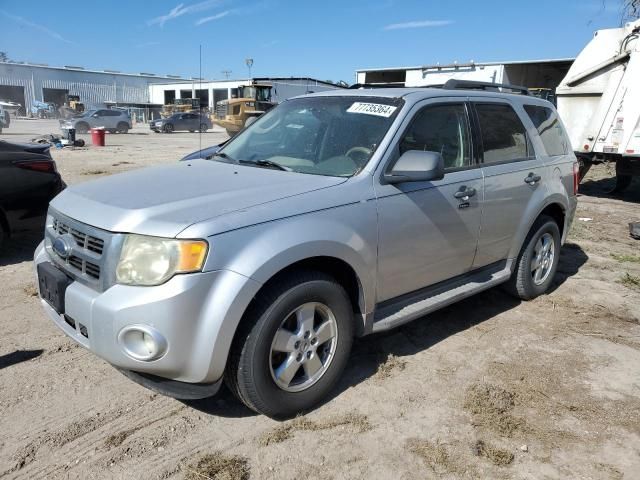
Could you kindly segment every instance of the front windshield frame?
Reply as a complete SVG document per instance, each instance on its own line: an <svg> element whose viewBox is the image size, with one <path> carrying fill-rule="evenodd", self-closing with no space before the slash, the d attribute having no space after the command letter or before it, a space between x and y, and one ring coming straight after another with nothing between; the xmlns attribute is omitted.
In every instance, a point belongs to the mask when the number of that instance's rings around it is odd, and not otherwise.
<svg viewBox="0 0 640 480"><path fill-rule="evenodd" d="M299 97L285 101L260 117L254 122L229 140L218 152L226 154L227 159L216 158L216 160L228 162L230 158L235 162L250 166L268 161L279 163L296 173L350 178L364 170L384 142L405 104L404 98L398 97L347 95L317 96ZM344 133L358 132L360 136L375 140L375 142L367 144L367 148L352 147L347 150L361 150L362 156L354 165L338 166L337 171L326 168L317 169L317 166L331 160L336 164L347 157L346 153L326 158L299 158L287 156L267 155L261 158L259 153L254 153L250 145L251 135L282 112L281 118L273 120L274 125L266 127L270 130L281 122L288 122L286 115L305 113L332 102L347 110L341 111L342 117L329 118L339 125L324 125L325 132L315 134L326 136L330 128L342 133L344 141L349 136ZM389 106L391 111L388 116L349 111L357 103ZM315 141L323 143L315 148L326 148L327 138L320 138ZM350 122L358 120L363 123L351 127ZM307 162L304 166L295 163L296 161ZM292 127L283 123L280 129ZM329 148L336 148L333 143L329 143ZM291 146L296 146L295 139ZM286 144L278 146L287 148Z"/></svg>

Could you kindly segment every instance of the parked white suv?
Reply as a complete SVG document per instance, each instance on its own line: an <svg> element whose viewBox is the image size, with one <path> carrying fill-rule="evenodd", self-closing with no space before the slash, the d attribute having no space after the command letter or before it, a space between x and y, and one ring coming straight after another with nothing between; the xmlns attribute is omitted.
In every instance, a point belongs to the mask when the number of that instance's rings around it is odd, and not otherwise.
<svg viewBox="0 0 640 480"><path fill-rule="evenodd" d="M61 128L75 128L77 133L82 134L88 132L90 128L103 128L112 133L127 133L132 127L131 119L129 115L126 111L117 109L102 109L98 110L90 110L66 120L60 120Z"/></svg>

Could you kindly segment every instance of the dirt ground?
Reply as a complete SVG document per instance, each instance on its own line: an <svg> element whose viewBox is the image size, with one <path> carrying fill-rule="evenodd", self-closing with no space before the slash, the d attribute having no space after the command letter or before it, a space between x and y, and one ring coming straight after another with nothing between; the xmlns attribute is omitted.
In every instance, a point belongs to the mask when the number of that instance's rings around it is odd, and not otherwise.
<svg viewBox="0 0 640 480"><path fill-rule="evenodd" d="M133 383L104 362L66 338L41 312L34 285L31 256L41 234L13 239L0 257L0 478L233 479L526 479L640 479L640 242L628 235L628 221L640 221L640 181L622 198L612 198L605 193L613 184L606 166L592 169L583 185L575 224L563 251L553 292L530 302L518 302L496 288L388 333L357 340L343 381L326 403L306 416L280 423L248 411L224 389L216 398L187 403L160 396ZM107 135L107 147L52 152L68 185L147 165L171 162L198 148L198 134L157 135L140 126L127 135ZM55 121L15 121L0 139L26 140L38 133L55 132ZM203 146L217 143L227 137L221 131L203 134Z"/></svg>

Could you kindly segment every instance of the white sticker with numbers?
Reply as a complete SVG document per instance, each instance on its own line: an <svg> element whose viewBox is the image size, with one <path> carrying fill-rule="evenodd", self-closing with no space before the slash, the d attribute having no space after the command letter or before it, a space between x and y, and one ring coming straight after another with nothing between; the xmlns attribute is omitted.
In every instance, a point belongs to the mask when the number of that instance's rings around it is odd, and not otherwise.
<svg viewBox="0 0 640 480"><path fill-rule="evenodd" d="M397 108L396 106L387 105L381 104L370 103L354 102L347 110L347 112L352 113L356 113L372 115L384 117L388 118L392 115Z"/></svg>

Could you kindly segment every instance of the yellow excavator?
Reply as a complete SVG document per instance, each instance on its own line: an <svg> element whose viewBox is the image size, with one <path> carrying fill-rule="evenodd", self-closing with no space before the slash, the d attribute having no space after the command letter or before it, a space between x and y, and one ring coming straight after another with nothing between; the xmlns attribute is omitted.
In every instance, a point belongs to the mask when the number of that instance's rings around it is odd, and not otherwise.
<svg viewBox="0 0 640 480"><path fill-rule="evenodd" d="M246 126L248 120L258 117L275 106L271 96L272 85L252 83L252 84L238 87L238 98L233 98L217 102L214 114L211 119L213 123L224 128L229 136L233 136Z"/></svg>

